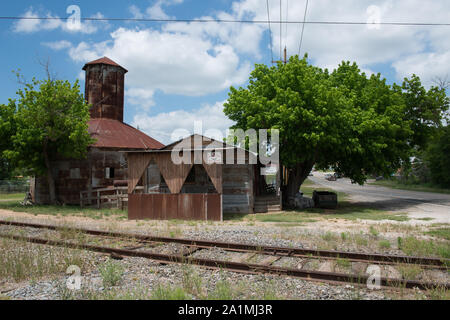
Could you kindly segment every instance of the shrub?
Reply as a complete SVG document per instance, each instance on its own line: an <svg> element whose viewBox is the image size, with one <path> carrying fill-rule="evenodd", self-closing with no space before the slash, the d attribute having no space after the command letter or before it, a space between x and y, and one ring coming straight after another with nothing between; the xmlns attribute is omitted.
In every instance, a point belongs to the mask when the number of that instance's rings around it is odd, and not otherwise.
<svg viewBox="0 0 450 320"><path fill-rule="evenodd" d="M99 267L99 271L101 275L103 281L103 285L106 287L112 287L118 284L122 279L124 273L124 269L122 265L119 263L115 262L111 260L109 260L103 264Z"/></svg>

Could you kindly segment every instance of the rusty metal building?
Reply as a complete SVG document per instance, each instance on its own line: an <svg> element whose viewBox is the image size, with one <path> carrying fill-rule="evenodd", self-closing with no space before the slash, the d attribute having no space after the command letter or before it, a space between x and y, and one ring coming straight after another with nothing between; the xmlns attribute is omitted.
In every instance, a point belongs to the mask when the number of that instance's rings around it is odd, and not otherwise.
<svg viewBox="0 0 450 320"><path fill-rule="evenodd" d="M127 159L123 151L140 151L164 148L164 145L140 131L123 122L124 106L124 80L127 70L108 58L104 57L88 63L82 68L86 71L85 92L86 101L91 105L89 127L88 132L97 141L88 148L87 158L82 160L72 159L59 159L52 162L53 174L55 180L56 194L59 202L69 204L80 204L80 192L89 191L112 186L114 181L127 180ZM33 200L37 204L49 203L48 186L45 176L32 179L30 188Z"/></svg>
<svg viewBox="0 0 450 320"><path fill-rule="evenodd" d="M243 149L199 135L192 135L158 150L127 151L129 167L128 192L128 219L185 219L221 221L226 213L245 213L264 212L281 209L281 199L280 194L267 194L264 189L265 185L264 176L261 176L261 167L255 155ZM138 184L142 184L140 193L136 194L135 189ZM181 153L184 161L174 160L172 156L178 157Z"/></svg>

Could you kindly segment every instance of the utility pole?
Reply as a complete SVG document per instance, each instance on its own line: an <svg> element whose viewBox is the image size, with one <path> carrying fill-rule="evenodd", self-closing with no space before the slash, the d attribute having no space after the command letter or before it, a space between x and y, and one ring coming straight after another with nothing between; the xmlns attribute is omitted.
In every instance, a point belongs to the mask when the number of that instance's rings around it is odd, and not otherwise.
<svg viewBox="0 0 450 320"><path fill-rule="evenodd" d="M271 62L274 63L283 62L285 65L287 62L287 50L285 46L284 51L284 60L277 60ZM281 59L281 57L279 58Z"/></svg>

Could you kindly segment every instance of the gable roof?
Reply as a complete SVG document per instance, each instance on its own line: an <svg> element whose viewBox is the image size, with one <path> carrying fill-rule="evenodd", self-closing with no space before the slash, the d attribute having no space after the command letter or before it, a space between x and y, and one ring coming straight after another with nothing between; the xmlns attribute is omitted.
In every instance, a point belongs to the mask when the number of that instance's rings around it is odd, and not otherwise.
<svg viewBox="0 0 450 320"><path fill-rule="evenodd" d="M93 118L88 123L89 126L88 131L90 133L91 137L97 140L91 147L96 147L128 149L134 149L151 150L163 148L163 144L147 135L139 130L127 124L114 119L100 118Z"/></svg>
<svg viewBox="0 0 450 320"><path fill-rule="evenodd" d="M100 64L116 66L122 68L125 72L125 73L129 71L127 70L106 56L99 59L86 63L82 69L85 70L86 70L87 66L90 65Z"/></svg>

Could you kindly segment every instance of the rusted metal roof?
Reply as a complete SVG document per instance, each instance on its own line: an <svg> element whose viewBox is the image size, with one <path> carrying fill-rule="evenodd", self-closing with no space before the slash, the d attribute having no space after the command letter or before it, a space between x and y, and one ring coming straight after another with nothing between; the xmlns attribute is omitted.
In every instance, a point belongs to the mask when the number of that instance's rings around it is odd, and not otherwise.
<svg viewBox="0 0 450 320"><path fill-rule="evenodd" d="M88 132L90 133L91 137L97 140L92 146L95 147L103 147L127 149L140 149L147 150L164 148L163 144L140 131L125 123L112 119L98 118L96 119L91 119L88 124L89 124Z"/></svg>
<svg viewBox="0 0 450 320"><path fill-rule="evenodd" d="M127 72L129 71L127 70L112 60L105 56L99 59L86 63L84 67L83 66L83 70L86 70L87 65L102 64L116 66L121 68Z"/></svg>

